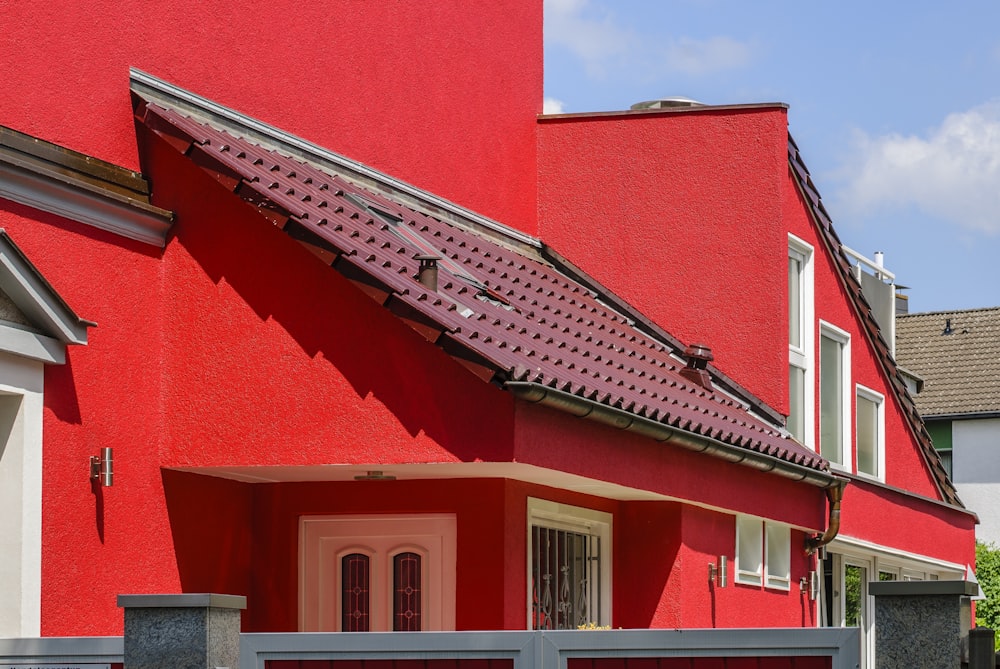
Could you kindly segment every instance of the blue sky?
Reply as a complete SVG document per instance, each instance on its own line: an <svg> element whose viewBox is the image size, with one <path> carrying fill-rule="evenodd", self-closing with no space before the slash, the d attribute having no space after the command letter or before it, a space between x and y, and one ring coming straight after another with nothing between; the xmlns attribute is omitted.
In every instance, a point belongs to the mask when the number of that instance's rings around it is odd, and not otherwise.
<svg viewBox="0 0 1000 669"><path fill-rule="evenodd" d="M883 250L886 265L909 290L911 313L1000 306L1000 2L980 0L955 3L913 1L906 3L840 1L833 3L720 0L545 0L545 91L547 111L582 112L626 109L634 102L668 96L685 96L711 105L779 101L790 105L788 123L844 244L868 256Z"/></svg>

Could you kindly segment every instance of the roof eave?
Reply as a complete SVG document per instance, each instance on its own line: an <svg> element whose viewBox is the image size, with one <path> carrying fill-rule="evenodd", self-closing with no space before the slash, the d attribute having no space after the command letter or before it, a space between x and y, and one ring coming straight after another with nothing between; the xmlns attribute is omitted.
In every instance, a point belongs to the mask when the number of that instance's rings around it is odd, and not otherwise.
<svg viewBox="0 0 1000 669"><path fill-rule="evenodd" d="M825 489L843 485L847 479L832 473L800 465L771 456L728 444L712 438L677 429L631 413L537 383L508 381L503 386L521 400L546 406L582 418L651 438L662 443L668 443L760 471L770 473Z"/></svg>
<svg viewBox="0 0 1000 669"><path fill-rule="evenodd" d="M113 180L119 174L127 174L142 182L141 177L123 168L105 163L62 147L3 128L4 141L0 142L0 197L154 246L164 247L173 217L171 212L154 206L136 197L129 197L127 188ZM79 165L96 164L108 177L87 173ZM65 162L52 162L52 155L56 155ZM35 147L39 153L32 153Z"/></svg>

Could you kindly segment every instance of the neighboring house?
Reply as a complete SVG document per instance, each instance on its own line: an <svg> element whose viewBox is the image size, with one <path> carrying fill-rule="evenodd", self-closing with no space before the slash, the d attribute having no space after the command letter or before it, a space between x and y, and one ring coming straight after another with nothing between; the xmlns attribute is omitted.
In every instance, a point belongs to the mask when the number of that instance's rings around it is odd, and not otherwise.
<svg viewBox="0 0 1000 669"><path fill-rule="evenodd" d="M391 6L345 3L333 10L271 4L262 16L227 15L224 26L178 2L147 9L95 7L75 19L69 2L44 22L10 18L13 42L39 45L51 58L0 49L15 73L0 107L0 220L8 256L21 262L1 286L8 299L4 345L7 442L0 462L4 508L20 508L0 548L0 634L112 634L122 629L117 593L214 591L248 595L244 630L513 629L609 625L628 628L755 627L859 624L872 657L869 580L883 578L959 579L974 556L975 515L963 506L939 461L787 127L787 107L778 103L541 117L541 3L434 4L406 0ZM77 19L94 28L81 52ZM135 70L124 84L130 61L171 81Z"/></svg>
<svg viewBox="0 0 1000 669"><path fill-rule="evenodd" d="M908 314L897 317L897 361L922 381L922 388L915 401L936 447L965 503L979 514L981 524L977 529L977 538L1000 545L1000 401L1000 307L967 310Z"/></svg>

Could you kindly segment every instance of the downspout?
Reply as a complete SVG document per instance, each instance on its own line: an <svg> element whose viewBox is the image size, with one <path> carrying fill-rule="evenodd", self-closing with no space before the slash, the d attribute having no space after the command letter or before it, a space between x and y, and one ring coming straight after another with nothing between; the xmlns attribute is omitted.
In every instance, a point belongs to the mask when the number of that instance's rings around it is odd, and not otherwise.
<svg viewBox="0 0 1000 669"><path fill-rule="evenodd" d="M841 480L838 485L825 489L830 504L828 526L825 532L821 535L817 534L811 537L807 537L805 543L806 553L811 555L820 548L830 543L839 533L841 518L841 504L846 480Z"/></svg>

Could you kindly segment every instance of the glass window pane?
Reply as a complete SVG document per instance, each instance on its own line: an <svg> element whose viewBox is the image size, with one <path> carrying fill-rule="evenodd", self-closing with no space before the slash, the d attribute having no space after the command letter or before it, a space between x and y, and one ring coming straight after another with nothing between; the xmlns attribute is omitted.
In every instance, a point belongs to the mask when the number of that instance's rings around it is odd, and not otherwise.
<svg viewBox="0 0 1000 669"><path fill-rule="evenodd" d="M737 579L741 582L759 584L761 580L763 557L763 524L760 519L748 517L737 517Z"/></svg>
<svg viewBox="0 0 1000 669"><path fill-rule="evenodd" d="M370 631L370 560L368 556L356 553L344 556L341 561L342 575L342 623L341 630L346 631Z"/></svg>
<svg viewBox="0 0 1000 669"><path fill-rule="evenodd" d="M845 565L845 581L844 585L845 597L845 625L849 627L859 627L863 625L864 617L864 594L866 589L864 585L867 570L863 567L852 565Z"/></svg>
<svg viewBox="0 0 1000 669"><path fill-rule="evenodd" d="M422 596L421 579L421 555L411 552L396 554L393 559L393 631L421 631Z"/></svg>
<svg viewBox="0 0 1000 669"><path fill-rule="evenodd" d="M790 579L790 529L786 526L766 523L766 547L767 585L783 587L787 587Z"/></svg>
<svg viewBox="0 0 1000 669"><path fill-rule="evenodd" d="M789 257L788 268L789 296L789 345L801 349L802 345L802 263L797 257Z"/></svg>
<svg viewBox="0 0 1000 669"><path fill-rule="evenodd" d="M789 371L789 413L786 426L791 436L801 443L805 442L804 414L805 410L805 370L790 364Z"/></svg>
<svg viewBox="0 0 1000 669"><path fill-rule="evenodd" d="M875 476L879 475L878 468L878 436L879 432L878 417L878 404L867 397L858 394L857 399L856 419L857 423L857 466L859 472Z"/></svg>
<svg viewBox="0 0 1000 669"><path fill-rule="evenodd" d="M821 455L832 463L842 464L843 426L843 367L842 362L843 344L827 336L820 336L820 433Z"/></svg>

